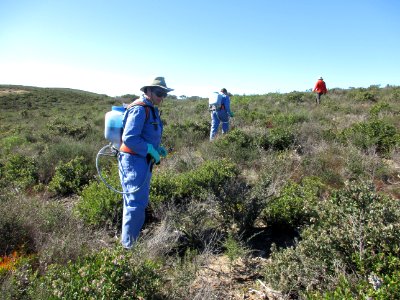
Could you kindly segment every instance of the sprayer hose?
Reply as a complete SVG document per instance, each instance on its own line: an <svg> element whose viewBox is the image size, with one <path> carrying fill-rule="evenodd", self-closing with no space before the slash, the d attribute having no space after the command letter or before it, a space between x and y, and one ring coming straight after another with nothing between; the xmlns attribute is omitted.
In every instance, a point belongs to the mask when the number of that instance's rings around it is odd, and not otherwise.
<svg viewBox="0 0 400 300"><path fill-rule="evenodd" d="M96 168L99 176L101 180L106 186L106 187L115 192L121 194L133 194L140 190L143 187L149 176L150 172L149 172L153 163L154 162L150 162L149 165L148 169L146 173L146 177L141 185L134 189L134 190L126 192L120 191L111 186L105 179L102 175L100 166L99 162L100 158L100 156L113 156L117 157L119 155L119 151L111 146L113 144L109 144L100 149L101 150L97 153L96 160ZM104 151L109 148L111 151L107 153ZM118 165L118 171L119 169L119 163Z"/></svg>

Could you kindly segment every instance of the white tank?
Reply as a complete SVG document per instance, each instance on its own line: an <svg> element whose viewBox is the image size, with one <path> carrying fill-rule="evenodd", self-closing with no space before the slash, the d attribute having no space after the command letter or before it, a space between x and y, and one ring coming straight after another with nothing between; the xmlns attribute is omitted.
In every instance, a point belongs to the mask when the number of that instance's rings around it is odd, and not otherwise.
<svg viewBox="0 0 400 300"><path fill-rule="evenodd" d="M126 109L122 106L112 106L112 110L106 113L105 118L105 138L112 143L115 148L119 149L121 144L122 135L123 127L123 117L125 110Z"/></svg>
<svg viewBox="0 0 400 300"><path fill-rule="evenodd" d="M209 106L215 106L216 108L220 108L222 100L222 96L221 94L217 92L213 92L209 97Z"/></svg>

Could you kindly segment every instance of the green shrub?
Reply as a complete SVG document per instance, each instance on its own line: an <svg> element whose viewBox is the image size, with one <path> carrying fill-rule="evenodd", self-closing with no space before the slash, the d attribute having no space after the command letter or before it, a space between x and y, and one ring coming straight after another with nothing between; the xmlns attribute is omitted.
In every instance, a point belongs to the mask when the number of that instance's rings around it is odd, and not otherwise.
<svg viewBox="0 0 400 300"><path fill-rule="evenodd" d="M342 140L346 140L350 141L359 148L363 150L367 150L371 147L376 147L376 151L380 154L384 156L388 154L398 145L400 145L400 135L396 129L393 125L389 124L383 120L373 120L371 121L363 122L355 124L349 128L345 129L341 134Z"/></svg>
<svg viewBox="0 0 400 300"><path fill-rule="evenodd" d="M321 149L315 153L309 154L304 155L301 162L302 168L302 172L304 172L310 176L317 177L325 184L332 187L337 188L341 188L344 184L344 179L342 175L343 168L345 167L345 162L346 154L342 146L338 147L335 143L332 146L326 149Z"/></svg>
<svg viewBox="0 0 400 300"><path fill-rule="evenodd" d="M11 135L13 136L2 137L0 141L0 150L2 155L8 155L14 150L21 147L25 142L26 144L26 140L23 136L17 135Z"/></svg>
<svg viewBox="0 0 400 300"><path fill-rule="evenodd" d="M353 90L348 93L348 97L357 101L364 102L373 102L377 101L376 95L376 91L368 90L361 88L359 89Z"/></svg>
<svg viewBox="0 0 400 300"><path fill-rule="evenodd" d="M238 172L236 166L231 162L225 159L219 159L221 160L208 161L196 169L195 170L179 174L173 174L169 172L164 173L162 172L153 174L150 190L150 198L152 203L156 204L160 202L171 201L179 202L187 199L199 197L204 193L216 193L226 181L237 176Z"/></svg>
<svg viewBox="0 0 400 300"><path fill-rule="evenodd" d="M25 189L32 186L36 184L38 179L38 171L36 159L19 154L15 154L9 157L8 157L2 168L0 172L1 177L4 184L11 183L15 187Z"/></svg>
<svg viewBox="0 0 400 300"><path fill-rule="evenodd" d="M266 280L274 287L284 292L293 292L299 294L306 292L313 293L323 293L335 291L344 276L351 286L363 285L371 274L376 274L381 278L385 278L383 285L388 289L392 288L391 284L399 280L397 264L393 257L399 258L400 228L400 203L389 198L376 193L372 185L363 183L354 183L343 190L338 190L326 201L322 202L316 207L318 214L315 224L304 229L301 233L301 239L295 248L290 248L280 251L274 249L271 262L265 269ZM339 294L347 289L342 289ZM361 292L356 296L362 296Z"/></svg>
<svg viewBox="0 0 400 300"><path fill-rule="evenodd" d="M236 116L234 117L239 117L247 123L254 123L258 121L262 121L264 122L266 118L266 115L262 112L246 109L246 107L244 107L239 111L238 111Z"/></svg>
<svg viewBox="0 0 400 300"><path fill-rule="evenodd" d="M348 153L349 160L348 158L346 168L348 171L350 180L355 180L359 179L364 178L369 175L365 167L365 158L362 154L357 151L351 151L351 149Z"/></svg>
<svg viewBox="0 0 400 300"><path fill-rule="evenodd" d="M270 132L268 138L268 143L270 148L274 150L284 150L289 148L294 144L295 140L295 134L291 128L272 128Z"/></svg>
<svg viewBox="0 0 400 300"><path fill-rule="evenodd" d="M163 142L170 147L174 148L181 147L185 145L191 146L196 145L201 141L209 137L210 127L210 123L207 121L197 122L189 120L183 123L173 123L165 125L165 130L163 136L165 137Z"/></svg>
<svg viewBox="0 0 400 300"><path fill-rule="evenodd" d="M333 142L337 140L337 131L335 129L329 128L327 129L322 129L321 135L322 139L328 142Z"/></svg>
<svg viewBox="0 0 400 300"><path fill-rule="evenodd" d="M374 105L371 107L369 112L372 117L376 118L380 115L378 114L386 110L390 110L390 105L388 103L384 102L380 103L378 103Z"/></svg>
<svg viewBox="0 0 400 300"><path fill-rule="evenodd" d="M238 129L233 129L226 134L221 138L215 141L215 143L218 148L227 148L230 146L234 145L235 148L249 148L249 147L251 143L251 137L244 132Z"/></svg>
<svg viewBox="0 0 400 300"><path fill-rule="evenodd" d="M161 277L159 273L159 265L152 261L148 260L142 259L132 251L127 251L119 247L114 249L105 249L92 255L84 257L74 263L70 263L65 266L59 265L51 265L45 274L34 282L31 287L31 294L34 299L154 299L161 286Z"/></svg>
<svg viewBox="0 0 400 300"><path fill-rule="evenodd" d="M229 234L227 238L223 241L223 246L225 254L229 259L230 263L232 263L237 259L243 257L247 254L248 254L248 250L246 248L240 240L234 238L233 234Z"/></svg>
<svg viewBox="0 0 400 300"><path fill-rule="evenodd" d="M32 263L34 263L34 259L32 257L20 256L16 262L12 271L4 272L0 272L0 287L2 299L34 299L36 298L30 294L31 283L36 279L36 272L33 270ZM40 299L38 297L35 299Z"/></svg>
<svg viewBox="0 0 400 300"><path fill-rule="evenodd" d="M305 93L301 92L299 92L293 91L295 92L291 92L287 94L286 95L286 100L290 102L303 102L305 97Z"/></svg>
<svg viewBox="0 0 400 300"><path fill-rule="evenodd" d="M211 193L217 193L225 182L237 175L237 169L232 163L226 160L219 160L217 161L208 161L195 170L178 174L174 174L167 171L154 172L150 188L150 195L151 205L157 206L163 202L167 202L174 201L178 203L184 200L188 200L192 198L200 197L204 194ZM110 225L115 224L118 220L118 212L121 206L121 195L110 190L101 182L92 181L88 186L83 189L80 199L76 207L78 214L88 223L94 225ZM110 185L118 189L119 183L118 173L116 167L103 175Z"/></svg>
<svg viewBox="0 0 400 300"><path fill-rule="evenodd" d="M70 161L78 157L83 157L91 178L95 173L95 166L93 159L101 144L97 141L88 144L89 141L78 141L68 138L60 138L56 143L48 142L52 146L43 145L43 149L40 149L41 154L37 157L39 177L40 182L47 184L55 174L55 170L56 166Z"/></svg>
<svg viewBox="0 0 400 300"><path fill-rule="evenodd" d="M163 202L173 200L178 197L177 189L179 178L181 175L174 173L170 171L162 171L153 174L151 181L150 190L150 197L152 204L156 205Z"/></svg>
<svg viewBox="0 0 400 300"><path fill-rule="evenodd" d="M72 122L65 118L55 118L50 120L47 126L50 133L56 136L69 136L79 140L87 136L91 130L91 126L90 123L84 121L80 123Z"/></svg>
<svg viewBox="0 0 400 300"><path fill-rule="evenodd" d="M364 91L357 93L355 99L358 101L370 101L375 102L376 100L376 96L372 93L369 91Z"/></svg>
<svg viewBox="0 0 400 300"><path fill-rule="evenodd" d="M246 234L253 229L255 221L259 218L262 211L267 204L271 199L273 194L271 190L272 186L272 181L270 173L263 173L257 182L253 186L249 186L240 178L230 181L225 184L223 189L216 199L218 210L223 219L223 225L227 228L233 227L237 228L240 234Z"/></svg>
<svg viewBox="0 0 400 300"><path fill-rule="evenodd" d="M111 227L115 227L119 226L118 212L121 211L122 199L122 195L110 190L103 182L97 181L91 181L88 185L84 187L75 208L77 212L86 223L97 226L102 226L107 225ZM109 184L117 190L121 190L117 165L114 165L110 170L103 173L102 175Z"/></svg>
<svg viewBox="0 0 400 300"><path fill-rule="evenodd" d="M241 130L237 129L234 129L214 140L210 146L210 149L214 157L218 157L230 159L237 163L242 162L249 162L258 157L258 150L254 146L254 138Z"/></svg>
<svg viewBox="0 0 400 300"><path fill-rule="evenodd" d="M271 123L275 125L277 127L286 127L294 125L298 123L302 123L308 120L308 116L307 118L304 114L295 113L297 114L292 113L288 113L282 114L284 113L277 113L279 114L274 114L271 118Z"/></svg>
<svg viewBox="0 0 400 300"><path fill-rule="evenodd" d="M49 190L56 193L60 195L65 195L73 193L78 193L84 185L88 183L89 179L88 168L83 157L78 157L66 163L59 163L56 168L54 176L49 184Z"/></svg>
<svg viewBox="0 0 400 300"><path fill-rule="evenodd" d="M306 177L302 179L301 183L289 182L285 185L279 195L268 203L262 214L263 218L267 224L281 224L295 228L303 226L311 223L311 220L316 218L317 214L316 208L320 200L324 185L322 183L318 178L310 178Z"/></svg>

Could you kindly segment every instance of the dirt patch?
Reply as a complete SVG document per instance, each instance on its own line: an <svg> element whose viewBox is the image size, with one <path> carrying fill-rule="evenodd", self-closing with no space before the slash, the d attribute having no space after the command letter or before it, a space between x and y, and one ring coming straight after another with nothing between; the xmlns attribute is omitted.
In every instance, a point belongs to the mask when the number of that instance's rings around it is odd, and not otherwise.
<svg viewBox="0 0 400 300"><path fill-rule="evenodd" d="M202 299L229 299L233 300L240 299L258 300L265 299L283 299L283 295L279 292L267 287L262 280L262 269L268 260L260 257L242 259L240 258L231 262L227 256L221 256L217 256L210 260L208 264L202 267L198 273L197 278L194 282L191 287L192 294L202 295Z"/></svg>
<svg viewBox="0 0 400 300"><path fill-rule="evenodd" d="M196 279L190 287L190 295L202 295L197 299L229 299L233 300L240 299L258 300L265 299L288 299L287 295L283 295L281 292L273 290L263 282L263 271L266 267L270 258L272 244L274 244L279 248L283 248L293 246L295 242L295 238L299 237L295 230L277 225L273 226L256 228L244 238L247 241L246 246L250 251L248 256L231 261L226 255L211 256L196 274Z"/></svg>
<svg viewBox="0 0 400 300"><path fill-rule="evenodd" d="M6 96L10 94L21 94L28 93L28 91L24 90L11 89L7 88L5 89L0 89L0 96Z"/></svg>

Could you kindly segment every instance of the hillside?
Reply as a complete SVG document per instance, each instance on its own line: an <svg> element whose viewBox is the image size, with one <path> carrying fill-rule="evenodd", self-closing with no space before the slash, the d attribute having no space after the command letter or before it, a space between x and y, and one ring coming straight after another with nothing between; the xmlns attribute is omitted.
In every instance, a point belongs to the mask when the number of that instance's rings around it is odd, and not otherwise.
<svg viewBox="0 0 400 300"><path fill-rule="evenodd" d="M0 274L1 294L7 299L194 299L347 299L354 298L395 299L400 297L400 151L400 87L392 86L330 90L318 106L315 102L315 95L309 92L273 93L262 95L234 95L230 103L235 116L229 133L209 142L210 118L206 99L194 97L186 100L166 98L161 108L164 125L163 143L170 153L153 171L149 208L140 241L132 251L124 251L119 244L122 203L120 195L112 192L99 180L95 165L96 154L107 142L104 138L104 115L112 106L131 102L135 94L115 98L77 90L0 85L0 245ZM103 157L101 162L105 177L114 187L119 188L115 157Z"/></svg>

